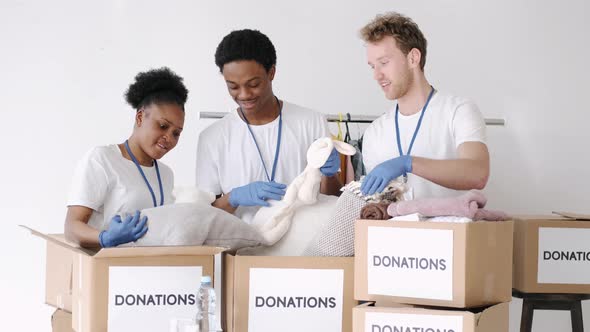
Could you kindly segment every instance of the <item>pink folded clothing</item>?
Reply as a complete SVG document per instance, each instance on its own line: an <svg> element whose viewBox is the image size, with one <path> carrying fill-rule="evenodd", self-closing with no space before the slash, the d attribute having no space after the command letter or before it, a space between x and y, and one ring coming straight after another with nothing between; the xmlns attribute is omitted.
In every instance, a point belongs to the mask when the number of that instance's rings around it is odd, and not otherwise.
<svg viewBox="0 0 590 332"><path fill-rule="evenodd" d="M418 213L426 217L447 216L456 216L474 219L478 210L485 206L487 199L482 193L476 190L472 190L457 197L420 199L407 201L401 201L390 204L387 210L388 214L393 217L403 215Z"/></svg>

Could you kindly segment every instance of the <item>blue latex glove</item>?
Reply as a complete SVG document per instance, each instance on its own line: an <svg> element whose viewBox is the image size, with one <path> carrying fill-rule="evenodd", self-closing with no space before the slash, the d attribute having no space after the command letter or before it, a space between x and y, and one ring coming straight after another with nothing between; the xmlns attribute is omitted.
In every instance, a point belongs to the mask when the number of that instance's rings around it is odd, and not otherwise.
<svg viewBox="0 0 590 332"><path fill-rule="evenodd" d="M129 215L123 221L120 215L116 215L112 218L108 229L101 232L99 236L99 242L102 247L111 247L137 240L143 236L147 232L148 228L146 224L147 222L147 215L140 219L140 212L137 210L133 216Z"/></svg>
<svg viewBox="0 0 590 332"><path fill-rule="evenodd" d="M383 191L389 182L398 177L412 171L412 156L405 155L388 160L376 166L364 179L361 185L361 190L364 195L371 195L375 193L379 193Z"/></svg>
<svg viewBox="0 0 590 332"><path fill-rule="evenodd" d="M270 204L266 201L267 199L280 200L285 194L286 185L280 183L257 181L244 186L235 188L229 193L229 202L234 208L240 206L269 206Z"/></svg>
<svg viewBox="0 0 590 332"><path fill-rule="evenodd" d="M333 176L337 173L340 168L340 156L337 150L333 149L330 154L328 159L325 163L320 169L320 172L325 176L329 177Z"/></svg>

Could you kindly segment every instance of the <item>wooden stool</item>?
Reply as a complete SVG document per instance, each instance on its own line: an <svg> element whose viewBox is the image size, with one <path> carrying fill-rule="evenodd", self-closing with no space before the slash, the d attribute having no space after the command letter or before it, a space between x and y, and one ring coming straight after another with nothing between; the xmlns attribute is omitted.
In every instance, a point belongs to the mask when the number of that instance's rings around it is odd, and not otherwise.
<svg viewBox="0 0 590 332"><path fill-rule="evenodd" d="M523 299L522 313L521 318L520 332L531 332L532 328L534 309L543 310L570 310L571 316L572 332L583 332L583 321L581 301L584 300L590 299L590 294L560 294L538 293L524 293L513 289L512 296Z"/></svg>

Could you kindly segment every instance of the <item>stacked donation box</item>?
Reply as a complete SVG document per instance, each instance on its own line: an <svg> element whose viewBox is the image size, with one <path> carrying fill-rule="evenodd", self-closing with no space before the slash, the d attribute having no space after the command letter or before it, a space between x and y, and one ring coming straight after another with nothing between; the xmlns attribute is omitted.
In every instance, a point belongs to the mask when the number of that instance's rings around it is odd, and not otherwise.
<svg viewBox="0 0 590 332"><path fill-rule="evenodd" d="M564 212L554 212L554 215L528 216L517 216L513 219L515 223L514 238L514 261L513 280L514 296L523 298L523 306L521 320L521 331L528 331L532 329L534 309L570 310L571 316L572 331L583 331L583 319L581 301L590 299L590 231L590 215L577 214Z"/></svg>
<svg viewBox="0 0 590 332"><path fill-rule="evenodd" d="M514 245L514 289L524 293L535 293L590 294L590 215L584 215L568 213L560 213L555 215L531 216L515 216Z"/></svg>
<svg viewBox="0 0 590 332"><path fill-rule="evenodd" d="M508 310L511 299L512 273L513 221L493 222L481 221L462 223L446 222L358 220L355 225L355 274L354 295L356 300L368 302L353 308L353 332L405 332L409 331L430 332L508 332Z"/></svg>
<svg viewBox="0 0 590 332"><path fill-rule="evenodd" d="M148 247L124 247L110 248L93 251L81 248L65 240L63 234L46 234L29 229L35 235L47 240L46 281L46 303L57 308L52 317L53 332L138 331L170 331L171 327L179 322L194 319L196 312L196 293L200 286L201 276L208 275L213 278L213 283L219 282L220 276L215 277L215 256L220 254L225 248L200 246Z"/></svg>
<svg viewBox="0 0 590 332"><path fill-rule="evenodd" d="M352 332L352 310L356 303L353 298L354 257L264 256L250 256L227 253L224 255L223 288L223 331L228 332L297 332L301 331Z"/></svg>

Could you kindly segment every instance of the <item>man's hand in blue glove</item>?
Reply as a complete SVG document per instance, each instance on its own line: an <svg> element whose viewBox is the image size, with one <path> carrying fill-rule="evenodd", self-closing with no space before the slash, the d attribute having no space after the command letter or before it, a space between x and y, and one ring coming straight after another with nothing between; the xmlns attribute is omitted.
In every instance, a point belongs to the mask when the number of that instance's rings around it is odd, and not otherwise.
<svg viewBox="0 0 590 332"><path fill-rule="evenodd" d="M379 193L383 191L389 182L398 177L412 171L412 156L405 155L388 160L376 166L364 179L361 185L361 190L364 195L371 195L375 193Z"/></svg>
<svg viewBox="0 0 590 332"><path fill-rule="evenodd" d="M120 215L116 215L112 218L108 229L101 232L99 236L99 242L102 247L115 247L115 246L137 240L143 236L148 231L147 222L147 215L140 219L140 212L137 210L133 216L129 215L122 220Z"/></svg>
<svg viewBox="0 0 590 332"><path fill-rule="evenodd" d="M241 187L234 188L229 195L229 204L235 208L239 206L269 206L270 204L266 200L270 199L275 200L280 200L285 194L286 185L280 183L257 181Z"/></svg>
<svg viewBox="0 0 590 332"><path fill-rule="evenodd" d="M333 149L330 154L328 159L325 163L320 169L320 171L324 176L329 177L333 176L337 173L340 168L340 156L337 150Z"/></svg>

